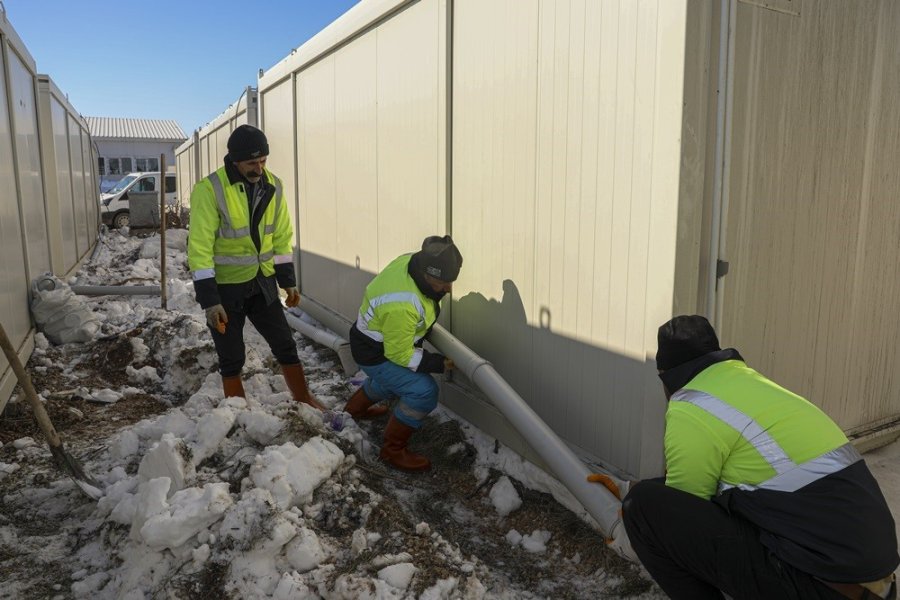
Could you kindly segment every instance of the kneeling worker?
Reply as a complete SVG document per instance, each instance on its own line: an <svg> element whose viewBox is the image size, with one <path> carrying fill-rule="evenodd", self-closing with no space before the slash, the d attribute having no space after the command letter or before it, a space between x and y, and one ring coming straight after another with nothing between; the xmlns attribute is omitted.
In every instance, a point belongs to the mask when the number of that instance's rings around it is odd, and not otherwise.
<svg viewBox="0 0 900 600"><path fill-rule="evenodd" d="M664 443L667 471L664 483L648 479L634 485L623 501L623 522L635 553L662 589L674 599L722 599L722 591L735 599L766 598L792 599L895 598L894 572L899 562L894 521L879 486L862 458L841 430L822 410L751 369L735 349L722 350L712 326L701 316L679 316L659 327L656 363L668 402Z"/></svg>
<svg viewBox="0 0 900 600"><path fill-rule="evenodd" d="M453 364L442 355L423 350L422 344L440 313L440 301L452 288L464 260L449 235L426 237L419 252L397 257L367 286L357 320L350 332L351 349L354 359L369 377L347 403L345 410L355 418L373 418L387 412L387 408L374 404L398 396L399 402L385 429L380 458L396 468L412 471L425 471L431 466L428 458L407 451L408 441L415 430L421 427L423 419L436 407L439 389L431 374L443 372Z"/></svg>

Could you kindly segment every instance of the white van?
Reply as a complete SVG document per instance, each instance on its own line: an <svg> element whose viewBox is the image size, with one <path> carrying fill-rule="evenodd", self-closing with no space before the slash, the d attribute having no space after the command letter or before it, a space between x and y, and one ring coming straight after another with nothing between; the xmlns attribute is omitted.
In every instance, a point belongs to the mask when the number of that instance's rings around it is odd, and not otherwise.
<svg viewBox="0 0 900 600"><path fill-rule="evenodd" d="M130 222L129 199L129 193L143 193L158 192L159 188L157 187L160 176L160 172L138 172L130 173L117 182L115 186L100 197L102 223L115 228L128 226ZM177 199L176 192L176 173L165 173L165 196L167 205L174 205Z"/></svg>

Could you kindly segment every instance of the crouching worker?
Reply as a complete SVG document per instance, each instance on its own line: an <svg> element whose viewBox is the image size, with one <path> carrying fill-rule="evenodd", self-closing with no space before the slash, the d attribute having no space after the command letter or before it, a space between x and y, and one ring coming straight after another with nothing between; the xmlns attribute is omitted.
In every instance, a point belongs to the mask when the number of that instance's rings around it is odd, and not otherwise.
<svg viewBox="0 0 900 600"><path fill-rule="evenodd" d="M374 404L399 396L399 401L385 429L381 459L400 470L423 471L431 467L428 459L407 450L408 441L415 430L421 427L423 419L437 406L438 387L431 374L442 372L453 364L442 355L425 351L421 345L440 313L440 300L450 291L462 265L462 256L449 236L432 236L425 239L419 252L397 257L367 285L356 323L351 327L350 340L353 358L369 377L348 402L345 410L355 418L372 418L388 412L386 406Z"/></svg>
<svg viewBox="0 0 900 600"><path fill-rule="evenodd" d="M635 553L662 589L672 598L693 600L730 598L829 599L895 598L893 574L899 563L895 524L879 486L863 460L838 426L817 407L749 368L736 349L720 349L717 336L705 317L680 315L663 325L658 332L657 366L668 402L664 446L667 470L665 482L649 480L634 484L623 502L623 523Z"/></svg>
<svg viewBox="0 0 900 600"><path fill-rule="evenodd" d="M188 241L188 259L198 302L204 310L217 353L225 396L245 396L240 373L245 361L244 322L248 318L267 342L280 365L285 381L295 400L323 409L309 392L294 340L280 303L277 285L287 292L287 306L297 306L300 296L295 281L292 248L293 233L281 181L264 167L270 150L263 131L249 125L241 125L233 131L227 142L228 153L221 168L196 184L191 195L191 223Z"/></svg>

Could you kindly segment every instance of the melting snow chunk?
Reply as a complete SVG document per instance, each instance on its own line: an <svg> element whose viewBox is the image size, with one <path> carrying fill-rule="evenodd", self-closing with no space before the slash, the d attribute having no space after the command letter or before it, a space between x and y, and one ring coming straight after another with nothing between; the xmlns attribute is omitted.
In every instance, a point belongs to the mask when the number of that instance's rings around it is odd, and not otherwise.
<svg viewBox="0 0 900 600"><path fill-rule="evenodd" d="M396 588L403 590L407 588L413 576L417 570L413 563L405 562L388 566L378 571L377 577Z"/></svg>
<svg viewBox="0 0 900 600"><path fill-rule="evenodd" d="M250 478L257 487L270 491L277 505L283 509L306 503L320 484L329 478L344 459L344 454L336 445L318 436L311 439L298 448L293 443L288 442L280 446L267 448L263 453L257 456L254 464L250 470Z"/></svg>
<svg viewBox="0 0 900 600"><path fill-rule="evenodd" d="M521 507L522 501L511 481L507 476L501 476L489 492L490 498L498 514L504 517Z"/></svg>

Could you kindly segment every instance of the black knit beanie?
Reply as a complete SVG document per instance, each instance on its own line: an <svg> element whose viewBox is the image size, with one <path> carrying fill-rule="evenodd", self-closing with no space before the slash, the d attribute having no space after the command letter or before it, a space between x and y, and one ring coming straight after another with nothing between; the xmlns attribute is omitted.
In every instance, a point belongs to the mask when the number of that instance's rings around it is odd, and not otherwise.
<svg viewBox="0 0 900 600"><path fill-rule="evenodd" d="M442 281L451 282L456 280L463 262L462 256L449 235L442 236L430 236L423 241L422 248L419 253L419 261L424 273Z"/></svg>
<svg viewBox="0 0 900 600"><path fill-rule="evenodd" d="M227 142L228 156L232 162L237 162L255 159L269 155L269 149L266 136L261 130L250 125L245 124L238 127L232 132Z"/></svg>
<svg viewBox="0 0 900 600"><path fill-rule="evenodd" d="M711 352L720 350L719 341L713 328L705 317L698 315L684 315L675 317L660 327L658 331L658 350L656 356L657 369L662 372Z"/></svg>

